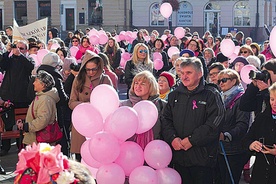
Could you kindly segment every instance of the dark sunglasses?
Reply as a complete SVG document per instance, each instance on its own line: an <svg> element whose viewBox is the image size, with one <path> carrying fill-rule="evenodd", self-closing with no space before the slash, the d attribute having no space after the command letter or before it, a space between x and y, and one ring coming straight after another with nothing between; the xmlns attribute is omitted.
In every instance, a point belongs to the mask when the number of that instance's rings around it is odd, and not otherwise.
<svg viewBox="0 0 276 184"><path fill-rule="evenodd" d="M72 40L72 42L78 42L78 40Z"/></svg>
<svg viewBox="0 0 276 184"><path fill-rule="evenodd" d="M94 68L85 68L86 73L87 72L92 71L93 72L98 70L98 67Z"/></svg>
<svg viewBox="0 0 276 184"><path fill-rule="evenodd" d="M246 54L249 52L247 51L240 51L240 54L244 54L242 53Z"/></svg>
<svg viewBox="0 0 276 184"><path fill-rule="evenodd" d="M225 83L229 80L231 80L231 78L223 78L219 80L218 79L218 84L222 83L220 82Z"/></svg>
<svg viewBox="0 0 276 184"><path fill-rule="evenodd" d="M25 48L19 47L17 48L20 50L25 50Z"/></svg>
<svg viewBox="0 0 276 184"><path fill-rule="evenodd" d="M220 40L215 40L217 42Z"/></svg>
<svg viewBox="0 0 276 184"><path fill-rule="evenodd" d="M144 53L142 52L146 53L149 51L146 50L139 50L139 53Z"/></svg>

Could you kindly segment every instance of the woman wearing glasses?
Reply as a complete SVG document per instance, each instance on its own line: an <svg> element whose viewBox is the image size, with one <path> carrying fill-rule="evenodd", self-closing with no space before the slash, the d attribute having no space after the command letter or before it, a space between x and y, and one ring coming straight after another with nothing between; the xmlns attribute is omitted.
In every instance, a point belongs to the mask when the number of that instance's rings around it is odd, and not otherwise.
<svg viewBox="0 0 276 184"><path fill-rule="evenodd" d="M137 43L134 48L133 53L131 60L127 61L125 68L125 83L127 84L128 88L127 95L131 86L133 79L135 76L137 74L142 71L147 70L151 72L153 72L153 62L150 60L148 47L143 43Z"/></svg>
<svg viewBox="0 0 276 184"><path fill-rule="evenodd" d="M275 132L276 126L275 122L276 118L276 82L269 88L270 96L270 106L267 107L264 112L260 113L256 118L247 134L244 142L245 148L250 150L252 154L255 153L256 157L252 173L251 182L249 183L254 184L264 183L267 184L274 184L276 181L276 134Z"/></svg>
<svg viewBox="0 0 276 184"><path fill-rule="evenodd" d="M221 180L221 183L231 183L231 178L224 158L224 154L226 154L231 170L234 183L239 183L240 178L244 165L247 161L249 156L246 152L242 147L242 140L245 136L249 126L249 117L250 113L239 110L240 98L244 94L244 89L241 87L239 74L235 71L231 69L225 69L220 72L218 76L218 84L222 92L222 96L226 110L223 124L221 128L220 139L222 143L220 147L220 153L218 156L218 162ZM222 147L224 148L225 152L223 151Z"/></svg>
<svg viewBox="0 0 276 184"><path fill-rule="evenodd" d="M78 105L84 102L89 102L90 100L90 95L93 89L97 86L101 84L107 84L112 86L112 82L108 76L104 74L104 65L103 61L98 55L93 52L89 50L87 50L82 60L81 66L78 74L75 78L73 82L69 103L69 108L72 110ZM82 144L85 140L85 137L78 133L74 127L73 125L72 129L71 140L71 153L75 153L76 154L76 158L79 162L81 159L80 152L80 148Z"/></svg>
<svg viewBox="0 0 276 184"><path fill-rule="evenodd" d="M245 57L245 58L249 56L250 55L254 55L252 48L248 45L244 45L240 47L240 51L238 55L241 56Z"/></svg>

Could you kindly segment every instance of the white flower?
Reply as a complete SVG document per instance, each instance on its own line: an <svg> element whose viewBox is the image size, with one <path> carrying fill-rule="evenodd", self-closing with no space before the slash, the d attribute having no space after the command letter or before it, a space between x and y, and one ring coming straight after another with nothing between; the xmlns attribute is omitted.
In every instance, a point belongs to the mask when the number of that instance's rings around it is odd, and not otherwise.
<svg viewBox="0 0 276 184"><path fill-rule="evenodd" d="M74 179L74 174L73 172L63 171L59 173L59 176L56 181L57 183L58 184L69 184L73 182L74 182L75 178Z"/></svg>

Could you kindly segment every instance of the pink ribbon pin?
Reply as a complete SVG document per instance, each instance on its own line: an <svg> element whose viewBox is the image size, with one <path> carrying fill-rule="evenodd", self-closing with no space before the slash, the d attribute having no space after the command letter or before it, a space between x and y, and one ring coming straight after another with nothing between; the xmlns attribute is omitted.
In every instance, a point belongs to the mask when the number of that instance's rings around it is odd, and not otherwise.
<svg viewBox="0 0 276 184"><path fill-rule="evenodd" d="M192 101L193 105L192 109L194 110L194 109L198 108L196 102L196 100L194 100Z"/></svg>

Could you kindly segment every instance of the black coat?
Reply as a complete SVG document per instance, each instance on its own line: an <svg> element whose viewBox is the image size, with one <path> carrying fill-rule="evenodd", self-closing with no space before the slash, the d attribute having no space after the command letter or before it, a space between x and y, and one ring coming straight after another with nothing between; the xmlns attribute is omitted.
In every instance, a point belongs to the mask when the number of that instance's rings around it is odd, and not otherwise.
<svg viewBox="0 0 276 184"><path fill-rule="evenodd" d="M251 127L247 135L246 136L244 143L246 149L249 150L249 148L250 144L256 140L259 140L260 138L264 138L264 144L267 145L271 145L276 144L276 120L272 119L272 115L270 105L264 112L259 114L256 118ZM262 152L258 152L260 153L256 153L256 158L253 169L252 173L251 184L275 184L276 182L276 171L275 156L270 154L266 154L267 159L270 163L270 165L268 165Z"/></svg>
<svg viewBox="0 0 276 184"><path fill-rule="evenodd" d="M219 140L220 126L223 120L225 109L219 92L214 88L205 84L203 80L201 80L199 85L193 92L189 92L182 82L178 88L170 93L168 98L168 102L164 110L163 116L161 118L162 134L166 142L170 145L175 138L178 137L182 139L188 137L192 147L186 151L182 150L178 151L173 150L173 163L176 163L186 167L193 166L203 166L210 167L214 166L216 158Z"/></svg>

